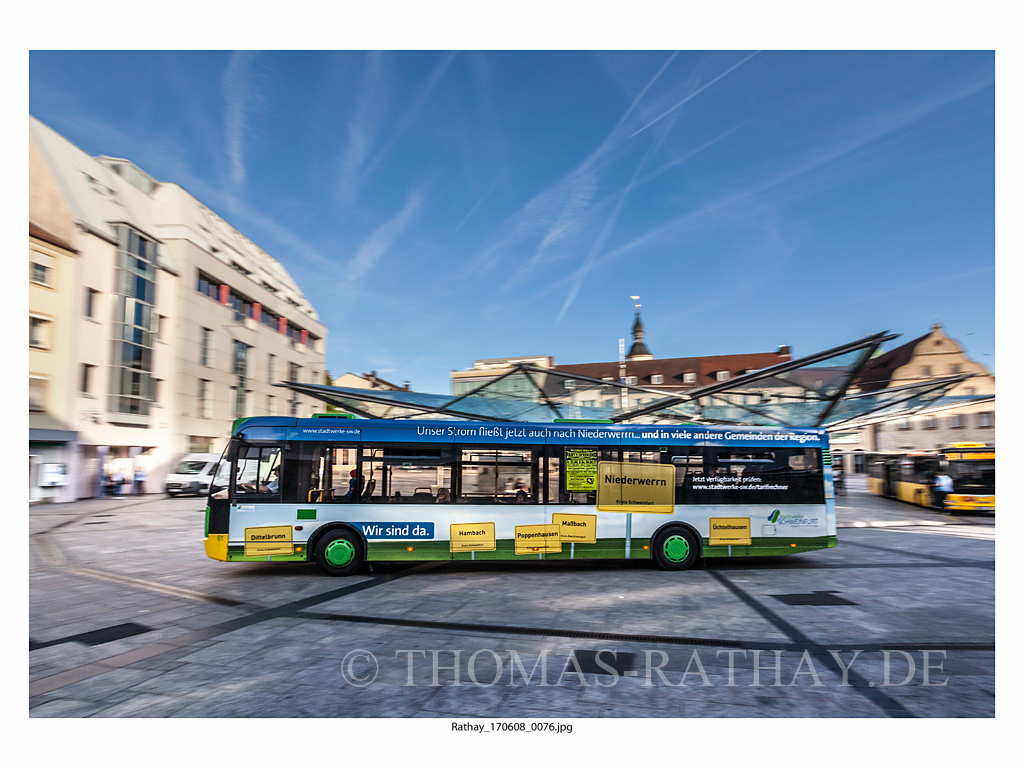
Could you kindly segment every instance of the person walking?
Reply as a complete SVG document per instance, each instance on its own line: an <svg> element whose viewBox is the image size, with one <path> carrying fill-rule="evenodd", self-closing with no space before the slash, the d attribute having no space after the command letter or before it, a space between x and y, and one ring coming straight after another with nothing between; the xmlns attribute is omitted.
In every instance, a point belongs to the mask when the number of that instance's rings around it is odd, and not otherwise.
<svg viewBox="0 0 1024 768"><path fill-rule="evenodd" d="M940 510L945 510L945 500L947 495L953 491L953 481L947 474L940 470L935 477L933 485L933 505Z"/></svg>
<svg viewBox="0 0 1024 768"><path fill-rule="evenodd" d="M140 466L135 469L134 475L133 494L137 495L145 492L143 488L146 477L146 474L143 468Z"/></svg>
<svg viewBox="0 0 1024 768"><path fill-rule="evenodd" d="M122 494L122 486L124 482L124 477L120 469L115 467L113 474L111 476L111 495L114 497L120 497Z"/></svg>
<svg viewBox="0 0 1024 768"><path fill-rule="evenodd" d="M834 467L833 472L833 478L835 494L838 495L845 495L846 493L843 470L839 467Z"/></svg>

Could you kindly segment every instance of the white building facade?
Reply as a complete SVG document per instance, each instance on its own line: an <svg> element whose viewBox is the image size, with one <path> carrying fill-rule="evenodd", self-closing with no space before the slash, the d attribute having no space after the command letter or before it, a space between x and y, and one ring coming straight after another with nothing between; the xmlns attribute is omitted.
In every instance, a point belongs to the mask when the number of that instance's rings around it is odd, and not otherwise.
<svg viewBox="0 0 1024 768"><path fill-rule="evenodd" d="M309 414L317 410L317 401L273 385L286 380L319 383L323 380L326 328L281 264L177 184L156 181L126 159L91 157L36 119L30 117L30 236L30 282L44 273L35 264L42 249L39 232L63 236L49 239L67 243L55 297L66 313L47 321L50 338L64 340L49 351L38 346L38 296L30 300L30 391L37 368L47 369L45 408L30 399L30 422L64 430L68 488L58 494L30 488L34 499L59 501L101 494L104 478L116 470L127 476L142 468L146 476L144 491L158 491L173 462L186 452L220 452L228 438L232 420L239 416ZM53 432L30 431L30 452L33 437L54 437Z"/></svg>

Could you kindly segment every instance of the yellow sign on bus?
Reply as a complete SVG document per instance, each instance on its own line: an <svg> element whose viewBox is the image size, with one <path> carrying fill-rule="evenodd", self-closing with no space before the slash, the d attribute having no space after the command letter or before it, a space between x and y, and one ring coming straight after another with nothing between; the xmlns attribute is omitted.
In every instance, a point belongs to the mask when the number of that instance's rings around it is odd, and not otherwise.
<svg viewBox="0 0 1024 768"><path fill-rule="evenodd" d="M674 510L675 494L675 466L665 464L613 462L600 462L598 466L597 511L671 514Z"/></svg>
<svg viewBox="0 0 1024 768"><path fill-rule="evenodd" d="M450 525L450 552L476 551L494 551L496 548L495 523L489 522L487 523L462 523Z"/></svg>
<svg viewBox="0 0 1024 768"><path fill-rule="evenodd" d="M561 553L561 544L559 525L549 525L515 526L515 554L520 555L527 555L541 553Z"/></svg>
<svg viewBox="0 0 1024 768"><path fill-rule="evenodd" d="M258 527L245 529L244 548L244 556L248 557L253 556L285 555L293 554L292 529L290 525L282 526Z"/></svg>
<svg viewBox="0 0 1024 768"><path fill-rule="evenodd" d="M745 518L710 518L709 523L710 534L709 545L713 546L746 545L752 545L750 517Z"/></svg>
<svg viewBox="0 0 1024 768"><path fill-rule="evenodd" d="M597 515L583 514L552 513L552 524L558 526L561 541L565 542L588 543L596 543Z"/></svg>
<svg viewBox="0 0 1024 768"><path fill-rule="evenodd" d="M995 460L995 452L986 453L978 452L965 452L963 453L948 453L944 455L947 460Z"/></svg>

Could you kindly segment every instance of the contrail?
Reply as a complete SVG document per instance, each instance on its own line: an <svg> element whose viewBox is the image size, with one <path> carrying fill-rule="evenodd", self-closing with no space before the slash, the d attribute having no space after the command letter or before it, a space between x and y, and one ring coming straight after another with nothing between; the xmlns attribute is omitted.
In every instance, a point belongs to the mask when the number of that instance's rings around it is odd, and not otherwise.
<svg viewBox="0 0 1024 768"><path fill-rule="evenodd" d="M455 228L454 232L458 232L462 227L474 214L507 174L507 171L503 171L476 203Z"/></svg>
<svg viewBox="0 0 1024 768"><path fill-rule="evenodd" d="M629 136L629 138L633 138L677 109L718 81L761 52L762 51L756 51L746 57L706 84L692 93L662 114Z"/></svg>

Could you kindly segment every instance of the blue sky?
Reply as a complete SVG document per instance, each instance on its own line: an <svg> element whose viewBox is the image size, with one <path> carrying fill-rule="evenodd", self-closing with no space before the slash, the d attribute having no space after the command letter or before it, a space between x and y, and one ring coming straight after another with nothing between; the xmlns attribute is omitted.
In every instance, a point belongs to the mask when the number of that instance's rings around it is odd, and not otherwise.
<svg viewBox="0 0 1024 768"><path fill-rule="evenodd" d="M468 367L478 358L549 353L562 364L614 359L632 324L632 294L640 294L649 348L660 357L769 351L788 343L799 357L887 328L914 339L938 321L980 362L995 370L994 57L990 52L788 52L746 50L699 52L33 52L29 60L29 111L86 151L129 158L159 180L178 182L283 263L329 327L327 363L331 373L371 371L421 391L448 392L450 370Z"/></svg>

